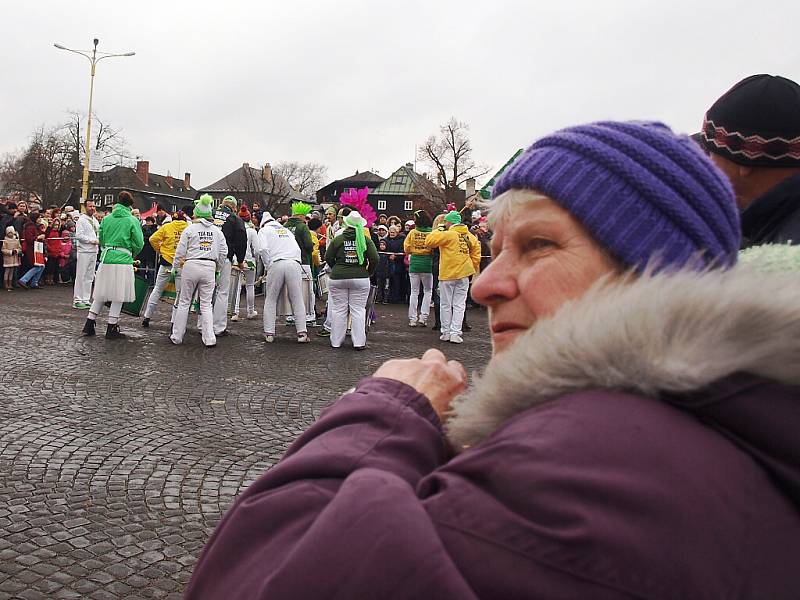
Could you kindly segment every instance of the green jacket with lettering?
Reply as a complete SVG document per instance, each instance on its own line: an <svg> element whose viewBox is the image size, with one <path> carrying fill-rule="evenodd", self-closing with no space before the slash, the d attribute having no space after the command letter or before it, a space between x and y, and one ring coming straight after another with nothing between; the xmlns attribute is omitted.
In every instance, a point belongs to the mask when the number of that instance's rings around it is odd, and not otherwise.
<svg viewBox="0 0 800 600"><path fill-rule="evenodd" d="M335 237L328 245L325 256L325 260L332 270L330 276L331 280L369 278L377 268L379 260L379 255L374 243L369 236L365 236L366 248L364 257L365 261L359 265L355 239L355 230L347 228L343 233Z"/></svg>

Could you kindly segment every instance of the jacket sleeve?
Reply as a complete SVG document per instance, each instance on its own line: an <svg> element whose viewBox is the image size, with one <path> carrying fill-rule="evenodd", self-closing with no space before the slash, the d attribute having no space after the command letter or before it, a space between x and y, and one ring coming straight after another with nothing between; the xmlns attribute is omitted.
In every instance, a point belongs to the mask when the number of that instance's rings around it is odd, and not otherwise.
<svg viewBox="0 0 800 600"><path fill-rule="evenodd" d="M447 234L447 230L435 230L427 235L425 243L427 247L432 248L437 248L441 246L445 243Z"/></svg>
<svg viewBox="0 0 800 600"><path fill-rule="evenodd" d="M258 232L258 253L265 267L269 266L271 261L270 254L269 233L265 226Z"/></svg>
<svg viewBox="0 0 800 600"><path fill-rule="evenodd" d="M149 238L149 243L156 253L160 253L160 248L165 238L165 228L166 227L162 226L153 233Z"/></svg>
<svg viewBox="0 0 800 600"><path fill-rule="evenodd" d="M105 245L104 243L105 233L104 235L104 230L105 218L100 224L100 226L98 232L98 237L99 245L101 248Z"/></svg>
<svg viewBox="0 0 800 600"><path fill-rule="evenodd" d="M219 255L217 261L218 265L221 267L224 263L228 255L228 249L227 242L224 235L220 230L219 232L219 237L220 241L219 246ZM243 261L239 263L241 265Z"/></svg>
<svg viewBox="0 0 800 600"><path fill-rule="evenodd" d="M130 249L134 257L140 253L144 246L144 241L142 228L138 221L135 217L131 217L131 221L132 221L130 230L131 236L131 247Z"/></svg>
<svg viewBox="0 0 800 600"><path fill-rule="evenodd" d="M368 272L370 276L374 275L378 267L380 261L380 257L376 247L372 240L368 237L366 238L367 246L367 253L368 265L367 263Z"/></svg>
<svg viewBox="0 0 800 600"><path fill-rule="evenodd" d="M301 234L300 239L301 250L310 257L312 255L314 247L312 238L311 237L311 233L307 226L303 226L301 230Z"/></svg>
<svg viewBox="0 0 800 600"><path fill-rule="evenodd" d="M243 221L237 216L234 220L236 229L235 246L233 250L239 265L243 264L245 260L248 242L246 229Z"/></svg>
<svg viewBox="0 0 800 600"><path fill-rule="evenodd" d="M481 245L478 239L477 239L472 233L468 234L470 242L470 255L472 262L474 268L476 273L480 270L481 254Z"/></svg>
<svg viewBox="0 0 800 600"><path fill-rule="evenodd" d="M182 268L187 251L188 244L189 228L186 228L182 233L175 251L173 262L173 268Z"/></svg>
<svg viewBox="0 0 800 600"><path fill-rule="evenodd" d="M403 247L404 251L406 254L410 254L413 248L412 239L412 233L409 233L404 239Z"/></svg>
<svg viewBox="0 0 800 600"><path fill-rule="evenodd" d="M245 598L404 597L475 598L454 564L413 487L446 459L439 421L426 398L407 385L387 379L367 378L337 402L293 444L284 459L253 484L237 499L208 543L194 571L186 598ZM430 572L429 577L408 577L415 572ZM311 578L308 573L322 569Z"/></svg>
<svg viewBox="0 0 800 600"><path fill-rule="evenodd" d="M325 261L331 269L334 267L336 260L336 255L338 251L338 248L341 244L340 238L338 237L330 241L327 245L325 256Z"/></svg>

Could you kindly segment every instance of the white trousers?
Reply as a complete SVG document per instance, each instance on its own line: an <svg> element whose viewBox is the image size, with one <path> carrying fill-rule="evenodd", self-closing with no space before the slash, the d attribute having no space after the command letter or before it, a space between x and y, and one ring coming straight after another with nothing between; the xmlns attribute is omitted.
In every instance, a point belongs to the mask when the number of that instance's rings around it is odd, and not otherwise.
<svg viewBox="0 0 800 600"><path fill-rule="evenodd" d="M271 264L267 272L265 283L265 299L263 313L263 325L265 333L275 334L277 306L278 300L282 295L284 284L287 288L289 300L294 318L294 324L298 334L307 332L307 326L305 318L305 309L302 286L303 270L300 264L291 260L280 260Z"/></svg>
<svg viewBox="0 0 800 600"><path fill-rule="evenodd" d="M186 328L189 312L194 295L197 290L200 307L200 321L202 325L202 341L207 347L217 343L213 325L212 302L215 284L216 262L201 260L187 260L182 268L181 277L181 288L178 305L174 318L172 332L170 338L176 344L182 343Z"/></svg>
<svg viewBox="0 0 800 600"><path fill-rule="evenodd" d="M241 283L242 275L244 275L245 286L246 304L247 317L250 318L255 311L255 290L254 286L256 275L256 269L249 269L241 272L237 281L236 295L234 307L234 314L238 315L240 307Z"/></svg>
<svg viewBox="0 0 800 600"><path fill-rule="evenodd" d="M419 320L424 322L428 319L430 308L432 295L433 281L433 277L432 273L409 273L410 285L410 293L409 310L408 314L409 320L417 320L418 316L417 311L420 287L423 289L423 298L421 306L419 310Z"/></svg>
<svg viewBox="0 0 800 600"><path fill-rule="evenodd" d="M348 322L350 316L351 336L354 348L366 345L366 306L370 290L370 278L350 279L329 280L329 294L331 305L331 334L330 339L332 347L339 348L345 340Z"/></svg>
<svg viewBox="0 0 800 600"><path fill-rule="evenodd" d="M316 316L314 302L315 294L314 294L312 270L310 265L302 265L302 269L305 276L301 284L308 288L304 291L305 298L309 299L308 305L305 307L306 315L306 320L309 322L313 322L316 320Z"/></svg>
<svg viewBox="0 0 800 600"><path fill-rule="evenodd" d="M95 268L97 260L97 252L78 252L77 257L76 272L74 286L74 302L90 303L92 284L95 274Z"/></svg>
<svg viewBox="0 0 800 600"><path fill-rule="evenodd" d="M439 281L441 333L460 336L465 312L467 295L469 288L469 276L464 278L453 280Z"/></svg>
<svg viewBox="0 0 800 600"><path fill-rule="evenodd" d="M154 287L148 299L143 316L145 318L151 318L157 306L163 291L170 278L172 267L161 265L159 267ZM180 287L181 272L177 269L175 282L176 294ZM173 303L171 321L174 322L175 314L177 309Z"/></svg>
<svg viewBox="0 0 800 600"><path fill-rule="evenodd" d="M108 324L113 325L118 323L123 302L111 302L108 315ZM95 298L90 307L88 318L95 320L105 306L105 300L101 298Z"/></svg>
<svg viewBox="0 0 800 600"><path fill-rule="evenodd" d="M219 277L219 284L213 306L213 327L215 335L227 330L228 307L231 277L231 262L227 258L222 265Z"/></svg>

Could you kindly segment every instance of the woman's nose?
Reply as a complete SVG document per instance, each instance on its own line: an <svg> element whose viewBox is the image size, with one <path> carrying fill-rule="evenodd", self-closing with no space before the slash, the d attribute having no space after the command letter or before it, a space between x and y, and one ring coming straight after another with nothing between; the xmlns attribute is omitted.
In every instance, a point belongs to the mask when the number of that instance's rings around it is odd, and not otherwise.
<svg viewBox="0 0 800 600"><path fill-rule="evenodd" d="M491 306L515 298L518 294L516 271L511 261L505 258L502 252L474 280L471 292L472 298L477 302L487 306Z"/></svg>

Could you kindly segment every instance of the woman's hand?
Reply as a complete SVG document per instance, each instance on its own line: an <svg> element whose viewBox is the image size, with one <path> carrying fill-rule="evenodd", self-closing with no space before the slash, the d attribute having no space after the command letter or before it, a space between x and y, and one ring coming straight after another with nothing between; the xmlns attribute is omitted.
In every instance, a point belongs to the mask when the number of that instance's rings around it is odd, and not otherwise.
<svg viewBox="0 0 800 600"><path fill-rule="evenodd" d="M435 349L429 349L421 359L399 359L387 361L375 372L374 376L392 379L402 382L414 388L420 393L426 396L442 422L451 402L457 395L465 390L467 385L467 374L463 366L457 361L448 361L443 353Z"/></svg>

